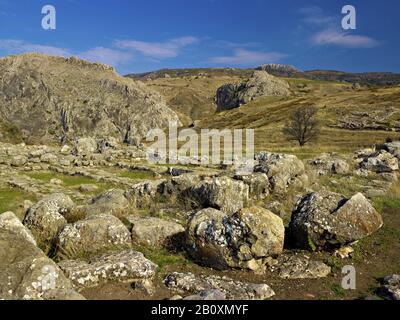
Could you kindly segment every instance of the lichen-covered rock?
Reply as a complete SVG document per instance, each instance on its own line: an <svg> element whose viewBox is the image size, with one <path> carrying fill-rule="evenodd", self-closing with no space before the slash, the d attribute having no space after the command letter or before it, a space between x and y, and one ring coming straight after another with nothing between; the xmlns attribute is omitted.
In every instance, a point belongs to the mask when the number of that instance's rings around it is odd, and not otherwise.
<svg viewBox="0 0 400 320"><path fill-rule="evenodd" d="M226 300L226 294L223 292L219 290L213 289L209 290L201 291L200 292L194 295L188 296L182 299L182 300L189 301L219 301Z"/></svg>
<svg viewBox="0 0 400 320"><path fill-rule="evenodd" d="M95 287L101 284L109 282L132 282L141 279L152 279L156 271L157 265L144 257L142 253L137 252L133 250L127 250L119 252L114 252L92 258L87 261L79 260L67 260L59 262L59 266L65 274L67 278L71 280L75 288L79 290L91 287Z"/></svg>
<svg viewBox="0 0 400 320"><path fill-rule="evenodd" d="M270 182L271 190L276 193L285 193L290 186L304 186L307 181L307 177L305 173L305 167L302 161L293 155L268 153L263 152L255 156L258 163L255 167L255 172L261 172L267 174Z"/></svg>
<svg viewBox="0 0 400 320"><path fill-rule="evenodd" d="M383 149L387 151L399 159L400 159L400 141L393 141L395 142L387 143L383 146Z"/></svg>
<svg viewBox="0 0 400 320"><path fill-rule="evenodd" d="M383 279L383 283L382 287L378 290L379 295L384 298L388 300L400 300L400 275L396 274L395 274L388 276Z"/></svg>
<svg viewBox="0 0 400 320"><path fill-rule="evenodd" d="M90 156L95 153L97 152L97 143L96 139L92 138L81 138L77 140L76 140L73 151L73 154L79 156Z"/></svg>
<svg viewBox="0 0 400 320"><path fill-rule="evenodd" d="M187 235L187 250L192 257L204 265L217 269L238 268L242 268L257 271L263 271L264 264L262 259L280 254L283 250L284 236L284 227L282 219L265 209L257 207L243 209L233 215L228 215L218 210L209 208L200 211L193 216L188 224Z"/></svg>
<svg viewBox="0 0 400 320"><path fill-rule="evenodd" d="M168 275L165 279L165 284L169 289L181 292L199 293L203 291L216 290L223 292L228 300L263 300L268 299L275 295L274 291L266 284L259 284L237 281L235 281L227 277L192 275L192 273L179 273L175 272Z"/></svg>
<svg viewBox="0 0 400 320"><path fill-rule="evenodd" d="M72 284L64 275L57 265L50 259L38 248L34 244L28 230L22 230L23 226L17 223L12 215L8 214L5 216L1 217L2 222L0 226L0 299L13 300L80 300L84 298L74 290Z"/></svg>
<svg viewBox="0 0 400 320"><path fill-rule="evenodd" d="M26 228L17 217L13 212L6 212L1 214L0 215L0 229L5 230L11 231L15 233L29 242L36 246L36 241L29 229Z"/></svg>
<svg viewBox="0 0 400 320"><path fill-rule="evenodd" d="M129 199L132 206L138 208L145 207L154 202L156 197L161 193L165 182L165 180L147 180L135 184L130 187L125 193L126 198Z"/></svg>
<svg viewBox="0 0 400 320"><path fill-rule="evenodd" d="M45 248L52 245L58 234L65 226L67 222L63 215L67 214L73 207L74 203L69 196L62 194L53 194L45 197L30 208L23 222L24 225L31 231L39 245Z"/></svg>
<svg viewBox="0 0 400 320"><path fill-rule="evenodd" d="M360 168L365 170L380 173L398 171L399 169L399 159L395 156L385 150L381 150L374 153L370 154L363 158L363 159L360 163Z"/></svg>
<svg viewBox="0 0 400 320"><path fill-rule="evenodd" d="M72 259L95 255L108 250L124 249L128 248L131 242L131 235L129 231L119 219L109 214L100 214L87 217L83 220L65 226L65 227L58 236L58 255L63 258L67 258Z"/></svg>
<svg viewBox="0 0 400 320"><path fill-rule="evenodd" d="M310 258L304 256L294 255L283 255L278 258L278 264L274 267L278 272L280 278L287 279L314 279L327 277L331 272L331 268L322 262L318 261L310 260Z"/></svg>
<svg viewBox="0 0 400 320"><path fill-rule="evenodd" d="M91 203L83 208L87 216L91 215L104 214L108 214L113 215L119 218L129 215L130 211L130 204L128 200L125 196L125 191L120 189L112 189L107 191L92 199Z"/></svg>
<svg viewBox="0 0 400 320"><path fill-rule="evenodd" d="M188 196L198 203L201 208L207 208L209 207L218 209L228 214L232 214L245 207L249 199L249 187L243 182L234 180L228 177L222 176L224 177L207 178L199 183L190 188L186 191Z"/></svg>
<svg viewBox="0 0 400 320"><path fill-rule="evenodd" d="M360 193L356 194L350 199L346 199L338 194L325 191L320 193L312 193L307 195L300 200L293 212L291 221L289 225L289 235L296 246L305 249L330 249L339 247L361 239L377 231L383 224L381 215L377 212L369 201Z"/></svg>
<svg viewBox="0 0 400 320"><path fill-rule="evenodd" d="M22 155L15 155L11 160L11 165L15 167L21 167L25 165L28 161L28 158L26 156Z"/></svg>
<svg viewBox="0 0 400 320"><path fill-rule="evenodd" d="M268 176L264 173L252 173L254 174L244 175L235 175L234 179L242 181L247 185L249 186L249 193L250 197L257 199L262 199L266 198L269 194L269 180Z"/></svg>
<svg viewBox="0 0 400 320"><path fill-rule="evenodd" d="M226 84L218 89L216 95L217 111L229 110L240 107L241 105L246 104L258 97L263 96L286 96L290 95L289 84L285 81L271 75L264 71L255 71L252 77L245 82L237 84Z"/></svg>
<svg viewBox="0 0 400 320"><path fill-rule="evenodd" d="M140 245L144 245L152 248L177 247L182 244L185 228L181 225L177 223L153 217L140 217L132 215L126 218L132 225L131 233L133 242Z"/></svg>

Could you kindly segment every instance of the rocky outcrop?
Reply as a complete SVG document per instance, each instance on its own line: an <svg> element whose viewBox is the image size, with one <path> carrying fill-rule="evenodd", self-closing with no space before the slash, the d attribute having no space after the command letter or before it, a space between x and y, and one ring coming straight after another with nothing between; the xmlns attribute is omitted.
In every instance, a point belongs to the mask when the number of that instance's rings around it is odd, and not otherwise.
<svg viewBox="0 0 400 320"><path fill-rule="evenodd" d="M265 71L275 76L284 77L292 77L300 75L301 78L301 71L293 66L289 65L279 64L265 64L260 66L255 70Z"/></svg>
<svg viewBox="0 0 400 320"><path fill-rule="evenodd" d="M181 225L177 223L153 217L140 217L132 215L126 218L132 225L131 231L133 244L134 243L147 246L153 248L161 248L178 247L182 244L184 236L185 228Z"/></svg>
<svg viewBox="0 0 400 320"><path fill-rule="evenodd" d="M31 231L39 245L46 249L53 244L58 234L66 226L67 220L63 217L73 208L74 204L70 197L63 194L53 194L45 197L36 204L30 208L23 222L26 227Z"/></svg>
<svg viewBox="0 0 400 320"><path fill-rule="evenodd" d="M323 249L330 249L339 247L361 239L373 233L383 226L382 216L377 212L369 201L360 193L356 194L351 199L346 199L338 194L326 191L319 193L312 193L307 195L300 200L293 212L291 221L289 225L289 235L295 246L300 248L316 250Z"/></svg>
<svg viewBox="0 0 400 320"><path fill-rule="evenodd" d="M143 254L132 250L125 250L125 251L110 253L84 261L82 260L66 260L59 263L59 266L63 271L69 280L70 279L77 290L81 290L86 288L99 286L101 284L111 282L133 282L139 280L151 280L155 274L157 266L152 262L146 259Z"/></svg>
<svg viewBox="0 0 400 320"><path fill-rule="evenodd" d="M290 95L290 88L287 82L271 75L264 71L255 71L252 77L248 81L237 84L228 84L224 85L218 89L216 95L217 111L222 111L237 108L244 104L248 103L254 99L261 96L286 96Z"/></svg>
<svg viewBox="0 0 400 320"><path fill-rule="evenodd" d="M121 77L110 67L74 58L53 57L40 54L24 54L0 59L0 72L2 79L0 86L0 112L2 120L16 131L21 138L29 142L41 143L73 141L77 138L94 138L113 137L122 142L138 145L150 129L167 127L170 120L180 122L175 112L168 108L161 95L150 89L140 82Z"/></svg>
<svg viewBox="0 0 400 320"><path fill-rule="evenodd" d="M31 234L18 220L13 214L8 212L0 215L0 299L13 300L78 300L85 299L75 291L71 283L64 275L60 268L39 249L35 244Z"/></svg>
<svg viewBox="0 0 400 320"><path fill-rule="evenodd" d="M62 258L73 259L91 256L107 251L121 249L119 250L126 249L131 243L131 235L129 231L119 219L109 214L100 214L87 217L86 219L67 225L61 232L58 237L58 256Z"/></svg>
<svg viewBox="0 0 400 320"><path fill-rule="evenodd" d="M264 265L263 259L268 257L277 255L281 253L283 249L284 237L284 226L281 218L277 216L265 209L257 207L243 209L233 215L228 215L218 210L209 208L197 212L191 219L188 225L187 232L187 249L190 255L197 261L207 266L218 269L237 268L242 268L262 272Z"/></svg>
<svg viewBox="0 0 400 320"><path fill-rule="evenodd" d="M180 292L186 292L199 293L203 291L216 290L223 292L228 300L263 300L268 299L275 295L274 291L266 284L259 284L237 281L235 281L227 277L209 276L198 276L191 273L179 273L175 272L168 275L165 279L165 284L169 289Z"/></svg>

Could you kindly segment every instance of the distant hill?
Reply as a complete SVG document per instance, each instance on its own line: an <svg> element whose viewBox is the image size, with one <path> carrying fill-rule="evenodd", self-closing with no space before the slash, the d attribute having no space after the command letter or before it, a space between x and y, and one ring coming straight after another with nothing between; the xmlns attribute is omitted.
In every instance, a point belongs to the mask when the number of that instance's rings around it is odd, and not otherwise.
<svg viewBox="0 0 400 320"><path fill-rule="evenodd" d="M264 64L255 69L266 71L274 76L292 78L302 78L314 80L333 81L338 82L359 83L360 85L381 86L391 86L400 84L400 74L388 72L347 73L349 72L329 70L318 70L302 71L290 65L276 64ZM249 77L252 73L254 69L224 68L191 68L187 69L164 69L147 73L133 74L128 74L127 77L142 80L153 80L161 78L172 78L190 76L211 76L215 77L222 76Z"/></svg>

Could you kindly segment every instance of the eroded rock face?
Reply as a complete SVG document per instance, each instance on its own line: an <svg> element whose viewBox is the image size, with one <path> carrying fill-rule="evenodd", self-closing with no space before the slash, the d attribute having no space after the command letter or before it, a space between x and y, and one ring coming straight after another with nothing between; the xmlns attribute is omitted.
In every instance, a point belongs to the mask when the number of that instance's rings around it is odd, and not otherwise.
<svg viewBox="0 0 400 320"><path fill-rule="evenodd" d="M71 259L83 257L92 256L107 250L126 249L131 244L131 235L129 231L119 219L111 215L105 214L100 214L87 217L85 219L72 224L68 224L61 232L58 237L58 256Z"/></svg>
<svg viewBox="0 0 400 320"><path fill-rule="evenodd" d="M211 290L218 290L225 294L228 300L264 300L270 298L275 295L274 291L266 284L259 284L236 281L226 277L210 276L198 276L191 273L176 273L169 274L165 279L165 284L169 289L178 291L179 292L185 292L198 293Z"/></svg>
<svg viewBox="0 0 400 320"><path fill-rule="evenodd" d="M74 58L56 57L31 53L0 58L0 74L2 74L0 105L1 112L10 123L19 129L25 139L34 142L41 142L46 144L49 142L72 141L76 138L91 137L111 137L137 146L151 128L167 128L169 121L181 122L175 112L168 108L163 97L142 83L118 75L111 67ZM68 128L64 133L61 128L63 124Z"/></svg>
<svg viewBox="0 0 400 320"><path fill-rule="evenodd" d="M34 241L28 229L23 230L23 225L17 222L10 212L4 215L0 215L0 299L12 300L16 299L33 300L79 300L84 298L75 291L70 281L66 279L63 273L56 264L43 253L40 249L35 246Z"/></svg>
<svg viewBox="0 0 400 320"><path fill-rule="evenodd" d="M293 155L283 154L278 154L263 152L256 155L256 160L258 160L259 164L255 166L255 171L265 173L269 178L271 190L276 193L285 193L290 186L303 186L307 184L308 180L303 162Z"/></svg>
<svg viewBox="0 0 400 320"><path fill-rule="evenodd" d="M71 280L75 288L79 290L91 287L95 287L103 283L112 282L131 282L144 279L152 279L156 271L157 265L144 257L142 253L137 252L133 250L125 250L125 251L109 253L98 257L95 257L87 261L79 260L66 260L59 263L59 267L63 270L67 278Z"/></svg>
<svg viewBox="0 0 400 320"><path fill-rule="evenodd" d="M309 194L302 198L298 203L293 212L291 221L289 225L289 234L294 244L298 247L306 249L330 249L339 247L363 238L377 231L383 224L381 215L375 210L370 202L360 193L356 194L350 199L346 199L335 193L327 192Z"/></svg>
<svg viewBox="0 0 400 320"><path fill-rule="evenodd" d="M98 147L96 139L92 138L79 138L75 143L73 151L73 154L79 156L84 156L88 157L97 152Z"/></svg>
<svg viewBox="0 0 400 320"><path fill-rule="evenodd" d="M126 219L132 224L131 234L132 232L132 241L137 244L143 245L154 248L172 247L182 245L185 229L183 226L177 223L153 217L146 217L130 216Z"/></svg>
<svg viewBox="0 0 400 320"><path fill-rule="evenodd" d="M187 249L193 258L205 265L216 269L241 268L257 271L263 271L264 264L263 259L268 257L277 255L281 253L283 249L284 235L284 226L281 218L277 216L265 209L257 207L243 209L233 215L228 215L220 211L210 208L201 210L193 216L188 225L187 234Z"/></svg>
<svg viewBox="0 0 400 320"><path fill-rule="evenodd" d="M45 197L30 208L23 222L26 227L31 231L39 245L47 246L54 242L58 234L65 226L67 222L64 216L66 214L73 208L74 204L70 197L63 194L53 194Z"/></svg>
<svg viewBox="0 0 400 320"><path fill-rule="evenodd" d="M264 71L255 71L252 77L248 81L237 84L228 84L224 85L218 89L216 95L217 111L227 110L237 108L244 104L248 103L254 99L261 96L286 96L290 95L289 84L285 81L271 75Z"/></svg>

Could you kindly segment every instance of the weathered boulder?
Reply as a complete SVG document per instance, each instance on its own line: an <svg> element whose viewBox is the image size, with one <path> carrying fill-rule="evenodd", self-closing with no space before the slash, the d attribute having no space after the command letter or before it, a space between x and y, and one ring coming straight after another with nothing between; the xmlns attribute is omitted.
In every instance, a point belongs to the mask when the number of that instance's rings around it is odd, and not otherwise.
<svg viewBox="0 0 400 320"><path fill-rule="evenodd" d="M25 165L28 161L28 158L26 156L22 155L17 155L13 157L12 157L11 161L11 165L15 167L21 167Z"/></svg>
<svg viewBox="0 0 400 320"><path fill-rule="evenodd" d="M218 210L209 208L201 210L193 216L189 222L187 230L187 249L190 255L197 261L205 265L216 269L241 268L257 271L263 271L264 264L263 259L268 257L277 255L281 253L283 249L284 237L284 227L282 219L265 209L257 207L243 209L233 215L228 215Z"/></svg>
<svg viewBox="0 0 400 320"><path fill-rule="evenodd" d="M126 218L132 225L131 233L132 235L132 241L137 244L148 246L152 248L175 247L182 245L185 229L183 226L177 223L153 217L140 217L132 215Z"/></svg>
<svg viewBox="0 0 400 320"><path fill-rule="evenodd" d="M383 149L387 151L399 159L400 159L400 141L393 141L395 142L387 143L383 146Z"/></svg>
<svg viewBox="0 0 400 320"><path fill-rule="evenodd" d="M308 179L307 175L305 173L305 167L302 161L293 155L283 154L279 154L262 152L256 155L256 160L258 160L259 164L255 166L255 172L261 172L267 174L270 182L271 190L277 193L285 193L289 186L303 186L307 183Z"/></svg>
<svg viewBox="0 0 400 320"><path fill-rule="evenodd" d="M196 202L197 202L200 208L207 208L209 207L221 210L228 214L232 214L245 207L249 199L249 187L241 181L234 180L228 177L222 176L223 177L208 178L186 190L186 194Z"/></svg>
<svg viewBox="0 0 400 320"><path fill-rule="evenodd" d="M81 138L76 140L74 145L73 154L79 156L90 156L95 153L97 152L97 143L96 139L92 138Z"/></svg>
<svg viewBox="0 0 400 320"><path fill-rule="evenodd" d="M75 288L79 290L90 287L95 287L103 283L112 282L132 282L141 279L152 279L156 271L157 265L145 258L142 253L137 252L133 250L127 250L119 252L114 252L92 258L87 261L79 260L66 260L59 262L59 266L65 274L67 278L71 280Z"/></svg>
<svg viewBox="0 0 400 320"><path fill-rule="evenodd" d="M249 186L249 193L250 197L257 199L262 199L268 196L269 194L269 180L268 176L264 173L252 173L254 174L244 175L236 175L235 174L234 179L242 181L247 185Z"/></svg>
<svg viewBox="0 0 400 320"><path fill-rule="evenodd" d="M350 172L350 166L346 160L337 156L337 155L333 153L325 154L320 156L315 159L309 161L310 165L317 170L319 175L325 175L329 173L338 174L346 174Z"/></svg>
<svg viewBox="0 0 400 320"><path fill-rule="evenodd" d="M11 231L15 233L26 241L31 243L35 246L37 245L35 239L32 234L30 230L25 227L13 212L7 212L0 214L0 229L2 230L6 230Z"/></svg>
<svg viewBox="0 0 400 320"><path fill-rule="evenodd" d="M67 223L66 219L63 217L74 207L74 203L69 196L57 193L45 197L30 208L24 219L23 223L33 234L38 244L46 250L50 249L49 246L52 246L57 236Z"/></svg>
<svg viewBox="0 0 400 320"><path fill-rule="evenodd" d="M384 150L381 150L367 156L362 160L360 164L360 168L365 170L380 173L398 171L399 169L399 159L390 153Z"/></svg>
<svg viewBox="0 0 400 320"><path fill-rule="evenodd" d="M287 279L314 279L327 277L331 272L331 268L322 262L318 261L310 260L310 258L304 256L294 255L283 255L278 258L278 264L274 268L278 273L280 278Z"/></svg>
<svg viewBox="0 0 400 320"><path fill-rule="evenodd" d="M395 274L388 276L383 279L383 283L382 287L378 290L378 294L382 297L388 300L400 300L400 275L396 274Z"/></svg>
<svg viewBox="0 0 400 320"><path fill-rule="evenodd" d="M297 204L293 212L291 221L289 225L289 234L294 244L298 247L306 249L330 249L339 247L363 238L377 231L383 224L381 215L377 212L369 201L360 193L356 194L350 199L346 199L338 194L330 192L324 191L320 193L311 193L302 198Z"/></svg>
<svg viewBox="0 0 400 320"><path fill-rule="evenodd" d="M87 216L101 214L108 214L113 215L119 218L129 215L130 211L130 204L128 200L125 196L125 191L120 189L112 189L107 191L92 199L91 203L83 208Z"/></svg>
<svg viewBox="0 0 400 320"><path fill-rule="evenodd" d="M107 251L121 249L119 250L126 249L131 244L131 235L129 231L119 219L109 214L100 214L98 215L93 215L72 224L68 224L61 232L58 237L58 255L59 257L72 259L91 256Z"/></svg>
<svg viewBox="0 0 400 320"><path fill-rule="evenodd" d="M34 241L29 231L22 226L10 213L0 216L0 299L13 300L78 300L85 299L75 291L70 281L64 275L57 265L43 253L40 249L35 246Z"/></svg>
<svg viewBox="0 0 400 320"><path fill-rule="evenodd" d="M271 75L264 71L255 71L252 77L245 82L236 84L225 84L217 90L216 97L217 111L227 110L237 108L244 104L246 104L258 97L263 96L286 96L290 95L289 84L285 81Z"/></svg>
<svg viewBox="0 0 400 320"><path fill-rule="evenodd" d="M132 206L137 208L146 207L153 202L154 202L156 197L162 192L165 180L146 180L148 181L143 181L135 184L130 187L125 193L126 198L129 200Z"/></svg>
<svg viewBox="0 0 400 320"><path fill-rule="evenodd" d="M168 288L182 293L184 292L199 293L203 291L216 290L223 292L228 300L264 300L270 298L275 295L274 291L266 284L259 284L237 281L235 281L227 277L192 275L192 273L179 273L175 272L168 275L165 279L165 284Z"/></svg>

